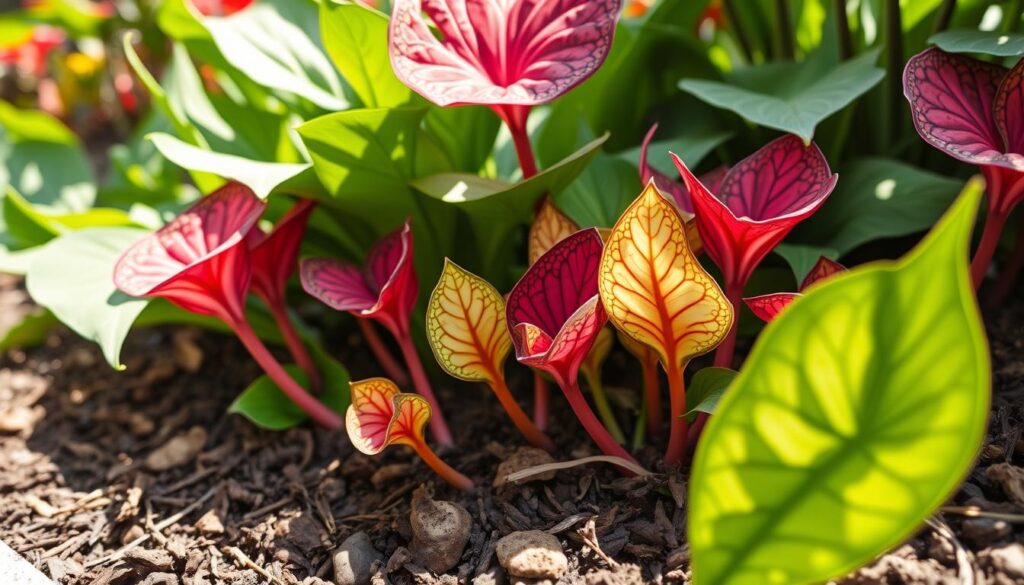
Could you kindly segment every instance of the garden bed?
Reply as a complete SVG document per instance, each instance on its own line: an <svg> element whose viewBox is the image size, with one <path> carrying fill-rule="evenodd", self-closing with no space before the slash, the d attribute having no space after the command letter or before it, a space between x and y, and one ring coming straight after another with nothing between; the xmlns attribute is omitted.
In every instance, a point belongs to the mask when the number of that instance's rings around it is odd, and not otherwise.
<svg viewBox="0 0 1024 585"><path fill-rule="evenodd" d="M375 583L506 582L493 550L498 538L513 531L538 529L555 532L569 560L565 583L687 582L685 476L661 473L652 479L625 478L599 463L558 472L553 480L492 488L498 465L523 443L496 402L482 387L441 385L441 401L462 407L448 409L460 446L444 455L448 462L477 481L477 490L464 495L449 488L406 449L393 449L374 459L355 452L342 432L330 433L308 426L281 433L259 431L239 416L224 416L228 403L260 372L241 346L225 337L182 327L133 332L124 350L127 372L111 371L94 346L69 334L54 335L43 347L4 354L0 374L0 538L60 584L333 583L332 550L354 532L365 531L385 562ZM1024 581L1024 469L1024 419L1024 304L1019 301L986 315L994 361L994 398L988 438L979 463L946 510L909 542L843 581L849 583L1012 583ZM433 488L435 497L461 503L473 518L469 543L455 568L442 577L427 572L404 554L410 539L409 509L413 492L422 484ZM595 448L561 401L557 399L552 428L562 459L595 454ZM376 373L361 353L361 340L354 334L336 339L332 349L343 355L355 379ZM31 308L16 279L7 279L0 294L5 323ZM615 354L606 366L612 381L627 373L627 357ZM659 456L651 447L638 458L650 466ZM983 511L982 517L967 517L961 511L971 505ZM184 448L178 457L167 457L171 441ZM595 535L600 553L588 545Z"/></svg>

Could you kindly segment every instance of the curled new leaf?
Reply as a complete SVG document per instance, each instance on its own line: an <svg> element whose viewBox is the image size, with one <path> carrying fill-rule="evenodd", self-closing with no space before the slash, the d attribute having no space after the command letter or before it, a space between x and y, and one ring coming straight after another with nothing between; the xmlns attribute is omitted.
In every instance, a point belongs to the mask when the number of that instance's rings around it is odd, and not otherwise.
<svg viewBox="0 0 1024 585"><path fill-rule="evenodd" d="M492 389L516 425L532 444L551 450L554 445L533 423L516 402L505 382L504 363L512 344L506 326L505 301L498 291L485 281L447 259L441 276L428 302L426 324L428 340L438 362L446 372L461 380L486 382Z"/></svg>
<svg viewBox="0 0 1024 585"><path fill-rule="evenodd" d="M350 383L351 403L346 414L346 428L352 444L360 451L368 455L375 455L392 445L404 445L412 447L441 477L459 489L468 490L472 488L472 481L442 462L427 445L423 436L423 429L431 417L431 409L426 400L415 394L402 393L394 383L384 378L372 378Z"/></svg>
<svg viewBox="0 0 1024 585"><path fill-rule="evenodd" d="M691 358L709 351L721 342L732 325L732 309L718 286L697 261L688 247L682 221L675 209L661 194L652 182L624 213L612 230L601 259L599 289L610 318L619 330L657 352L669 378L673 422L666 461L673 463L680 461L686 450L685 396L682 384L682 372Z"/></svg>

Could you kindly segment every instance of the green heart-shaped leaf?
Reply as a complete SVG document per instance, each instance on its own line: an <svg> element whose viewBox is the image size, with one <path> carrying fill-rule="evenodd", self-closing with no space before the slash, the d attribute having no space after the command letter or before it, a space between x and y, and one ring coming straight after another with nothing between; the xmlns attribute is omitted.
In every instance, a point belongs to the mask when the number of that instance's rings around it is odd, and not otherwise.
<svg viewBox="0 0 1024 585"><path fill-rule="evenodd" d="M691 477L689 533L695 584L776 583L795 585L823 582L846 573L909 537L949 496L970 468L983 440L989 408L990 370L988 351L968 272L967 251L983 184L975 179L931 234L903 260L865 266L817 285L768 325L702 436Z"/></svg>
<svg viewBox="0 0 1024 585"><path fill-rule="evenodd" d="M884 77L884 70L874 67L880 51L874 50L838 65L827 65L823 59L801 63L777 62L737 71L727 83L706 80L686 79L678 84L681 89L714 106L730 110L753 123L795 134L810 143L817 125L870 89Z"/></svg>
<svg viewBox="0 0 1024 585"><path fill-rule="evenodd" d="M229 412L243 415L259 427L274 430L283 430L296 426L308 419L308 415L285 396L274 382L264 375L252 383L229 407ZM349 376L346 367L316 349L313 356L323 380L323 389L318 398L331 409L343 415L349 404ZM286 365L285 370L302 385L308 387L308 380L302 369L294 365Z"/></svg>
<svg viewBox="0 0 1024 585"><path fill-rule="evenodd" d="M732 369L717 367L708 367L698 371L690 382L686 391L687 404L692 406L684 415L690 423L696 418L698 412L714 414L721 398L738 373Z"/></svg>
<svg viewBox="0 0 1024 585"><path fill-rule="evenodd" d="M1003 57L1011 57L1024 54L1024 34L995 31L965 30L948 30L936 34L929 38L929 42L936 45L945 51L956 53L977 53Z"/></svg>

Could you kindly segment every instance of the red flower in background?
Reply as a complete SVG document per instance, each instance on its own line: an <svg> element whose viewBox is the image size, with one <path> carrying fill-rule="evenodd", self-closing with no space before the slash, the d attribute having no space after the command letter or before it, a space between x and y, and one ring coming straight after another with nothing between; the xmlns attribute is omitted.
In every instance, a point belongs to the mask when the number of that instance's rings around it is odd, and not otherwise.
<svg viewBox="0 0 1024 585"><path fill-rule="evenodd" d="M757 265L800 222L814 213L833 190L838 177L832 173L825 158L815 144L806 145L796 136L788 135L775 140L729 169L715 193L694 176L678 156L671 155L692 198L698 230L707 252L723 272L725 293L737 312L731 333L717 351L715 365L727 367L731 365L740 300L745 286Z"/></svg>
<svg viewBox="0 0 1024 585"><path fill-rule="evenodd" d="M986 180L989 203L989 211L981 243L972 262L972 275L976 287L981 284L1007 218L1015 206L1024 200L1024 60L1019 60L1012 70L963 55L947 53L937 48L931 48L911 58L906 65L903 79L904 93L910 104L913 121L918 132L925 141L956 159L978 166Z"/></svg>
<svg viewBox="0 0 1024 585"><path fill-rule="evenodd" d="M238 12L248 7L254 0L189 0L196 9L204 16L229 16Z"/></svg>
<svg viewBox="0 0 1024 585"><path fill-rule="evenodd" d="M247 321L244 306L253 271L246 238L266 206L250 189L237 183L230 183L196 203L158 231L145 237L125 251L115 266L113 278L117 289L131 296L164 298L190 312L218 317L234 330L253 356L285 394L316 421L329 428L340 428L341 418L311 396L285 371L259 339Z"/></svg>
<svg viewBox="0 0 1024 585"><path fill-rule="evenodd" d="M579 367L593 345L607 318L598 293L598 270L604 243L596 228L582 230L558 243L536 261L509 293L506 306L506 319L518 361L523 364L549 372L561 387L577 417L603 452L632 461L632 457L618 444L596 417L583 396L578 383Z"/></svg>
<svg viewBox="0 0 1024 585"><path fill-rule="evenodd" d="M0 40L0 63L13 66L28 75L39 77L45 76L48 55L66 40L66 35L63 30L49 26L42 25L33 28L30 33L20 38Z"/></svg>

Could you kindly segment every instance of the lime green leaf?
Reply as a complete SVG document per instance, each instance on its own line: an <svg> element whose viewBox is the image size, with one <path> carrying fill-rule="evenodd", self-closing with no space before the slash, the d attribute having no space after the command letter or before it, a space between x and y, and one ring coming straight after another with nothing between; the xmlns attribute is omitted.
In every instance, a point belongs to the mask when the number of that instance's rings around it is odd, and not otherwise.
<svg viewBox="0 0 1024 585"><path fill-rule="evenodd" d="M388 52L388 17L368 7L353 3L322 0L320 14L321 33L326 50L335 65L364 106L370 108L393 107L407 104L414 99L412 91L398 80L392 69Z"/></svg>
<svg viewBox="0 0 1024 585"><path fill-rule="evenodd" d="M728 368L709 367L698 371L690 382L686 390L686 398L689 409L684 415L690 423L696 419L698 412L714 414L721 398L738 373Z"/></svg>
<svg viewBox="0 0 1024 585"><path fill-rule="evenodd" d="M71 232L48 243L34 256L28 271L26 281L28 293L36 303L52 311L57 318L84 338L98 343L107 361L115 368L123 368L119 358L121 346L134 320L146 305L146 300L129 297L116 290L113 281L113 269L117 260L125 249L148 232L139 229L103 227Z"/></svg>
<svg viewBox="0 0 1024 585"><path fill-rule="evenodd" d="M898 237L924 231L934 224L955 198L963 182L916 168L896 160L877 158L869 158L846 163L838 170L841 177L836 189L818 212L794 231L790 241L817 245L835 250L841 255L867 242L881 238Z"/></svg>
<svg viewBox="0 0 1024 585"><path fill-rule="evenodd" d="M1010 57L1024 55L1024 34L1016 33L1007 33L996 31L964 30L948 30L936 34L929 38L929 42L936 45L945 51L956 53L976 53L1004 57Z"/></svg>
<svg viewBox="0 0 1024 585"><path fill-rule="evenodd" d="M288 429L304 422L309 417L287 397L265 374L251 384L229 407L229 412L243 415L259 427L274 430ZM336 412L343 414L349 405L349 375L344 366L326 355L321 351L314 351L314 359L323 379L323 389L319 397L327 406ZM285 368L292 377L303 386L308 387L308 379L302 369L294 365L286 365Z"/></svg>
<svg viewBox="0 0 1024 585"><path fill-rule="evenodd" d="M310 163L299 164L277 163L257 161L237 156L209 151L193 146L165 133L154 133L148 137L162 154L169 160L190 171L203 171L237 181L248 186L258 196L265 199L275 189L287 182L299 180L302 173L307 173L303 185L315 185Z"/></svg>
<svg viewBox="0 0 1024 585"><path fill-rule="evenodd" d="M731 76L730 83L691 79L684 80L678 85L681 89L714 106L732 111L753 123L798 135L808 142L812 139L817 125L870 89L884 77L884 71L874 66L880 51L874 50L838 65L827 65L824 60L810 61L803 63L778 62L738 71Z"/></svg>
<svg viewBox="0 0 1024 585"><path fill-rule="evenodd" d="M982 443L989 409L990 381L989 355L969 276L967 254L983 183L975 179L931 234L902 261L864 266L816 286L766 327L739 376L732 383L700 441L691 478L689 535L695 584L782 583L789 585L820 583L845 574L910 536L950 495L968 471Z"/></svg>
<svg viewBox="0 0 1024 585"><path fill-rule="evenodd" d="M480 170L491 155L501 124L499 118L487 106L466 106L448 108L430 107L424 120L424 127L449 157L453 168L460 171L475 173Z"/></svg>
<svg viewBox="0 0 1024 585"><path fill-rule="evenodd" d="M297 95L326 110L343 110L348 107L342 84L321 46L317 8L314 3L303 0L258 0L244 10L229 17L207 17L202 20L224 58L233 66L257 83L269 88Z"/></svg>

